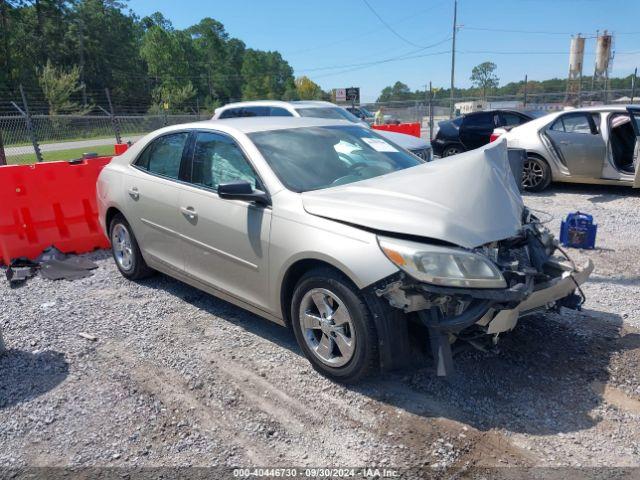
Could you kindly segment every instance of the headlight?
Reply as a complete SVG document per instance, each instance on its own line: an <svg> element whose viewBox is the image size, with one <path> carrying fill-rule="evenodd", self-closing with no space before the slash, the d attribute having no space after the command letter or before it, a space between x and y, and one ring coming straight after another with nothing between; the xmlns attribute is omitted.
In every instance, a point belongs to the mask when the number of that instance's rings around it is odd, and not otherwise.
<svg viewBox="0 0 640 480"><path fill-rule="evenodd" d="M401 269L417 280L441 286L479 288L505 288L507 285L500 271L487 257L461 249L444 247L385 237L377 237L380 247L386 256Z"/></svg>

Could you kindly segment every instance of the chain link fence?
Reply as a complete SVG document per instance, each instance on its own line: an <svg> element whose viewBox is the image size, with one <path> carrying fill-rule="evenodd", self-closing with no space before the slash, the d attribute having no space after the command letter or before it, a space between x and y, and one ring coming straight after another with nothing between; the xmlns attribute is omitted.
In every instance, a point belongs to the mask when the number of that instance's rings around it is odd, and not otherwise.
<svg viewBox="0 0 640 480"><path fill-rule="evenodd" d="M101 155L113 154L113 146L120 138L121 142L133 142L145 134L165 126L203 120L209 117L195 115L115 115L112 120L111 116L84 115L35 115L31 116L32 132L30 131L26 117L22 115L0 116L0 130L7 164L26 164L38 162L41 156L41 161L64 160L79 158L88 153L97 153Z"/></svg>
<svg viewBox="0 0 640 480"><path fill-rule="evenodd" d="M103 113L82 115L47 115L40 113L43 107L34 101L37 114L30 114L24 103L3 100L4 104L10 105L10 110L5 109L0 117L0 164L27 164L39 161L68 160L82 157L84 153L113 154L113 144L119 142L133 142L145 134L164 126L208 119L211 116L195 108L191 114L134 114L114 115L110 104L108 110L99 106L95 109ZM426 139L432 139L434 128L439 122L450 118L451 113L458 115L480 110L499 109L558 111L569 105L600 105L606 103L628 104L639 101L634 92L630 89L610 91L583 91L568 98L566 92L532 92L525 95L521 93L508 96L470 97L453 98L440 97L436 93L431 99L427 93L424 99L362 104L372 114L384 106L385 119L387 123L417 122L421 124L421 136ZM115 112L129 112L128 106L117 106Z"/></svg>

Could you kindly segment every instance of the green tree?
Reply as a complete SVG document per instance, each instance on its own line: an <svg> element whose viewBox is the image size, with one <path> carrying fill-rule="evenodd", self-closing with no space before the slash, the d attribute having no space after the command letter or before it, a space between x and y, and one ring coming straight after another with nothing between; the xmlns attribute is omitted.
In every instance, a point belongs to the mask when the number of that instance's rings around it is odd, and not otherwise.
<svg viewBox="0 0 640 480"><path fill-rule="evenodd" d="M148 72L153 78L156 85L151 92L152 99L157 104L169 103L171 110L185 110L185 103L196 95L196 91L191 80L194 72L192 66L196 57L195 48L189 35L183 31L167 30L157 25L152 25L144 34L141 44L140 53L147 64Z"/></svg>
<svg viewBox="0 0 640 480"><path fill-rule="evenodd" d="M38 78L40 86L42 90L49 107L49 115L55 115L65 113L79 113L83 108L71 98L83 88L79 81L79 68L75 66L66 72L56 68L48 61L46 65L40 70Z"/></svg>
<svg viewBox="0 0 640 480"><path fill-rule="evenodd" d="M484 62L472 68L472 73L470 79L475 86L481 89L483 98L486 98L487 90L498 88L499 83L499 79L495 72L496 72L497 68L496 64L492 62Z"/></svg>
<svg viewBox="0 0 640 480"><path fill-rule="evenodd" d="M255 99L280 99L284 97L285 92L295 90L293 71L289 64L284 60L278 52L268 52L250 49L245 50L241 72L244 82L242 89L243 97L248 100Z"/></svg>
<svg viewBox="0 0 640 480"><path fill-rule="evenodd" d="M396 81L393 86L385 87L382 91L377 101L379 102L402 101L411 100L415 98L415 96L407 85L400 81Z"/></svg>
<svg viewBox="0 0 640 480"><path fill-rule="evenodd" d="M300 100L321 100L325 97L325 93L320 86L311 80L307 76L304 76L296 78L295 83L296 90L297 96Z"/></svg>

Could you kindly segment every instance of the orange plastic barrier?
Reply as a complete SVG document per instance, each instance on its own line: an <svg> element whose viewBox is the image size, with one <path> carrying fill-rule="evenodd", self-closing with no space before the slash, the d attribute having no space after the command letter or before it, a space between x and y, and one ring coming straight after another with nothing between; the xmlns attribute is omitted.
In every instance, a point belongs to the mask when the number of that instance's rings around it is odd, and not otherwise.
<svg viewBox="0 0 640 480"><path fill-rule="evenodd" d="M411 135L420 138L421 136L421 124L417 122L415 123L389 124L381 125L372 125L373 129L389 131Z"/></svg>
<svg viewBox="0 0 640 480"><path fill-rule="evenodd" d="M102 232L97 219L96 188L97 177L104 166L109 163L112 157L99 157L75 162L50 162L31 165L12 165L0 167L0 263L8 264L12 259L23 256L35 259L47 246L54 245L65 253L71 252L80 253L110 246L109 242Z"/></svg>
<svg viewBox="0 0 640 480"><path fill-rule="evenodd" d="M118 143L120 144L115 144L114 147L115 155L119 155L127 151L127 150L129 146L127 143Z"/></svg>

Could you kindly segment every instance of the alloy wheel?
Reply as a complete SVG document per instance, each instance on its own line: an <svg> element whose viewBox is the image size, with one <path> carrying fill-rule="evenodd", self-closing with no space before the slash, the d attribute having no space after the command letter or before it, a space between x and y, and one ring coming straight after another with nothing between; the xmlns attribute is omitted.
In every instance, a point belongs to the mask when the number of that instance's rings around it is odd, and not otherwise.
<svg viewBox="0 0 640 480"><path fill-rule="evenodd" d="M127 229L124 225L117 223L113 228L111 236L111 242L115 258L119 266L126 271L130 270L133 264L133 249L130 235Z"/></svg>
<svg viewBox="0 0 640 480"><path fill-rule="evenodd" d="M545 170L543 166L540 161L533 159L528 159L524 161L523 169L522 184L524 188L529 189L533 189L539 186L544 182L545 174Z"/></svg>
<svg viewBox="0 0 640 480"><path fill-rule="evenodd" d="M306 293L301 300L299 312L299 320L303 336L306 344L315 357L323 363L333 367L339 367L347 364L354 354L356 338L351 316L345 303L329 290L321 288L313 288Z"/></svg>

